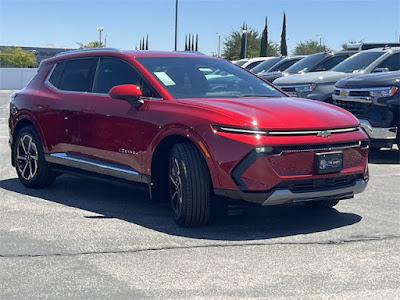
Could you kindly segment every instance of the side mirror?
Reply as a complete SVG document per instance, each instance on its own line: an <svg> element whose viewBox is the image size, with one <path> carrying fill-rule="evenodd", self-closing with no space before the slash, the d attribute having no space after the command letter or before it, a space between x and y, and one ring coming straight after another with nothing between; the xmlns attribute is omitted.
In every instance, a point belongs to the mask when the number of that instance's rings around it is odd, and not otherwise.
<svg viewBox="0 0 400 300"><path fill-rule="evenodd" d="M373 72L376 73L383 72L387 72L390 70L387 68L375 68Z"/></svg>
<svg viewBox="0 0 400 300"><path fill-rule="evenodd" d="M141 106L143 104L143 100L139 99L142 95L142 93L139 87L139 86L131 84L126 84L122 85L114 86L108 93L111 98L116 99L124 100L128 102L134 106L137 107Z"/></svg>

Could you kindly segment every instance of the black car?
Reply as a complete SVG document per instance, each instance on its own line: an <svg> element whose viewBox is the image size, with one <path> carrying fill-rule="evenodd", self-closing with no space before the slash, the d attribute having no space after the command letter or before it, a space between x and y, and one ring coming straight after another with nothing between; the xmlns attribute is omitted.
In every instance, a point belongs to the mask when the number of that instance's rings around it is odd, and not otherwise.
<svg viewBox="0 0 400 300"><path fill-rule="evenodd" d="M369 136L371 140L371 146L379 148L382 147L391 147L395 141L400 147L399 135L398 131L400 126L399 121L400 99L400 71L394 71L392 72L387 72L356 76L355 77L345 78L337 82L334 89L333 99L335 104L349 111L359 118L361 125Z"/></svg>
<svg viewBox="0 0 400 300"><path fill-rule="evenodd" d="M267 60L250 69L250 71L256 74L258 74L266 72L272 67L283 59L282 55L277 57L274 57Z"/></svg>
<svg viewBox="0 0 400 300"><path fill-rule="evenodd" d="M304 55L298 55L294 56L289 56L284 58L275 64L267 70L258 74L258 77L259 76L271 82L277 78L281 77L282 76L282 72L301 60L307 56ZM253 71L253 70L255 69L250 70Z"/></svg>

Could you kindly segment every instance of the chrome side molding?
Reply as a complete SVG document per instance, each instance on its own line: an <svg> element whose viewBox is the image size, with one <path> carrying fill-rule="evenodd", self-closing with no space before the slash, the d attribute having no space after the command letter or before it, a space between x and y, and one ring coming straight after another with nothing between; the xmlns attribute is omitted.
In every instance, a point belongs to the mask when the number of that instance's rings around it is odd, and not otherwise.
<svg viewBox="0 0 400 300"><path fill-rule="evenodd" d="M137 182L147 182L141 174L135 170L127 166L111 163L105 161L89 158L82 156L73 154L65 153L55 153L51 154L45 154L45 160L50 163L64 166L91 172L97 173L102 175L106 175Z"/></svg>

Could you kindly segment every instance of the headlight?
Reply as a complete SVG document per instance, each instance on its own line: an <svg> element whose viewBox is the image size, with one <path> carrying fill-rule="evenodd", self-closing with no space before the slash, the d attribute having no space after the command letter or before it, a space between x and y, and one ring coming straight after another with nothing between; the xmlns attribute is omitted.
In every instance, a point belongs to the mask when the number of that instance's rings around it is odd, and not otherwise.
<svg viewBox="0 0 400 300"><path fill-rule="evenodd" d="M267 135L268 133L268 131L260 130L256 128L247 128L233 127L229 127L216 125L212 125L213 130L216 132L220 132L235 133L242 134L261 135Z"/></svg>
<svg viewBox="0 0 400 300"><path fill-rule="evenodd" d="M295 87L295 91L299 93L304 92L310 92L314 90L316 86L316 84L314 83L310 84L302 85L299 85Z"/></svg>
<svg viewBox="0 0 400 300"><path fill-rule="evenodd" d="M386 97L390 97L394 95L397 92L398 88L399 87L393 86L391 87L378 88L373 90L372 90L369 92L371 97L381 98Z"/></svg>

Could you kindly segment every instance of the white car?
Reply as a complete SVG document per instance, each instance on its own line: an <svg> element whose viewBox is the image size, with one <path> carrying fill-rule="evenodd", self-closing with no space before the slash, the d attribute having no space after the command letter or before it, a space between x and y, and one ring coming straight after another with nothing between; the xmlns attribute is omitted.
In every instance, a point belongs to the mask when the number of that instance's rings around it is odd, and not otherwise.
<svg viewBox="0 0 400 300"><path fill-rule="evenodd" d="M236 64L244 68L249 70L253 68L259 64L265 61L276 57L256 57L254 58L249 59L245 58L235 62L235 64Z"/></svg>

